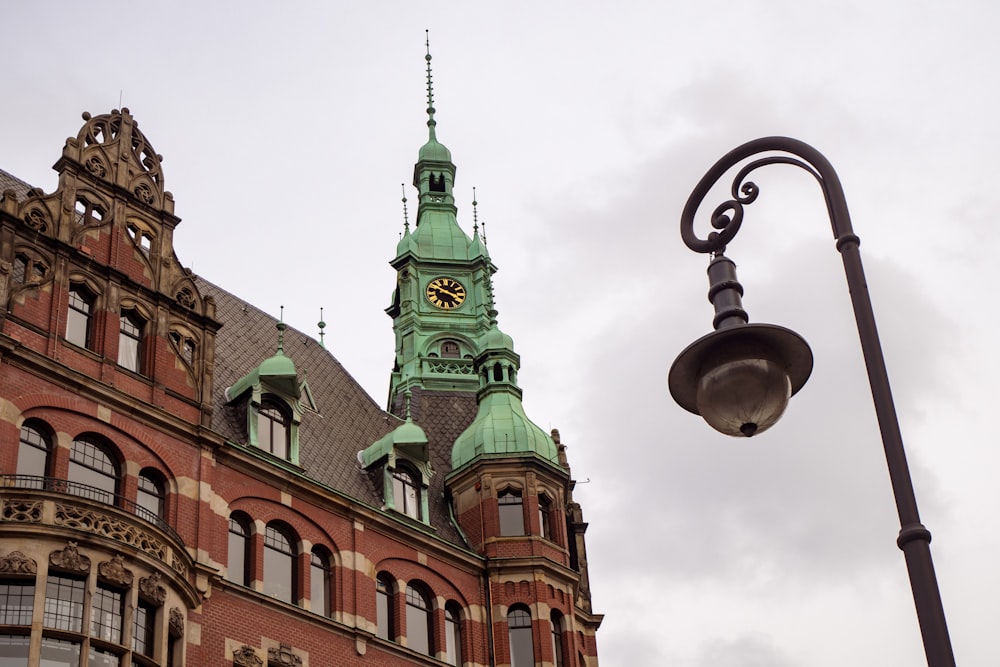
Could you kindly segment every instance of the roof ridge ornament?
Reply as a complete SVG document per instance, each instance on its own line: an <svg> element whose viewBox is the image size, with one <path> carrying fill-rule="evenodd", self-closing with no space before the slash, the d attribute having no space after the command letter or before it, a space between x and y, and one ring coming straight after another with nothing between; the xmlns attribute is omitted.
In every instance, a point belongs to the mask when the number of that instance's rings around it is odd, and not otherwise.
<svg viewBox="0 0 1000 667"><path fill-rule="evenodd" d="M280 305L280 315L279 320L276 326L278 333L277 355L278 354L284 355L284 333L286 326L283 320L284 305Z"/></svg>
<svg viewBox="0 0 1000 667"><path fill-rule="evenodd" d="M320 320L317 325L319 330L319 340L321 347L325 349L325 344L324 340L326 323L324 322L323 307L320 307Z"/></svg>
<svg viewBox="0 0 1000 667"><path fill-rule="evenodd" d="M403 194L402 199L404 218L404 233L409 233L408 213L407 208L407 200L405 187L405 183L401 183L401 189Z"/></svg>

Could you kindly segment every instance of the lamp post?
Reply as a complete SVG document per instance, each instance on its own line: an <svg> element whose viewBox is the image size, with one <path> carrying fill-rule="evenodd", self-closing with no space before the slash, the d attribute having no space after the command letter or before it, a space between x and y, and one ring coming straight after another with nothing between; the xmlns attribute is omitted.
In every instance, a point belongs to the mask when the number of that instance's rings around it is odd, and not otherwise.
<svg viewBox="0 0 1000 667"><path fill-rule="evenodd" d="M931 534L920 520L859 251L859 238L854 234L842 186L831 164L821 153L801 141L784 137L767 137L745 143L726 154L703 176L689 197L681 217L681 235L686 245L695 252L709 253L710 300L715 308L714 331L689 345L674 361L668 376L669 391L680 406L703 417L713 428L730 435L752 437L778 421L790 397L804 385L812 369L812 354L804 340L793 331L774 325L750 323L741 301L743 290L736 278L735 265L723 252L743 223L744 207L756 201L760 189L747 177L758 168L774 164L794 165L813 175L822 189L838 250L842 256L901 528L896 543L904 553L928 665L932 667L954 667L955 662L929 547ZM731 187L731 198L715 208L711 221L714 230L703 240L694 233L694 216L708 192L729 170L754 157L737 172Z"/></svg>

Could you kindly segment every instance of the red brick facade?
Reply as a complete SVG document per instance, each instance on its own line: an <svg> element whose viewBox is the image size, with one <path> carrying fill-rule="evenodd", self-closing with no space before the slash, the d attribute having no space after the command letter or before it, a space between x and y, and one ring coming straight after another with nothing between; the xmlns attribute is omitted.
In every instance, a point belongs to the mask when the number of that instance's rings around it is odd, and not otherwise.
<svg viewBox="0 0 1000 667"><path fill-rule="evenodd" d="M413 398L413 416L427 433L434 473L425 493L429 514L412 519L383 499L382 464L361 469L356 455L403 421L377 407L325 349L293 329L280 333L295 368L308 368L308 387L301 372L280 388L265 368L278 340L273 319L184 269L173 249L173 198L163 187L160 160L126 109L86 120L78 136L69 140L58 163L59 185L49 196L0 171L0 582L28 616L0 618L0 638L15 655L49 655L99 665L371 665L456 664L449 640L458 637L462 665L510 665L508 612L518 604L530 611L534 664L592 667L598 664L595 634L602 617L591 612L582 519L573 500L569 466L543 465L527 457L480 461L445 481L450 443L475 416L475 395L427 394ZM265 448L265 401L288 394L289 455L274 455ZM514 488L523 500L524 535L500 536L497 493ZM86 345L66 340L73 289L90 300ZM79 582L84 596L66 619L49 614L55 582ZM120 363L121 317L132 312L143 327L137 360ZM235 569L230 517L247 521L245 581ZM291 592L287 602L266 593L275 567L291 571ZM389 627L380 629L376 578L394 582L388 591ZM411 636L417 619L427 619L427 648ZM407 588L426 596L427 611L407 604ZM288 540L288 556L265 543L279 533ZM120 607L97 608L109 591L120 596ZM94 630L99 619L115 617L120 629ZM314 552L328 561L322 570L313 566ZM461 409L434 411L445 400ZM563 626L553 638L552 618Z"/></svg>

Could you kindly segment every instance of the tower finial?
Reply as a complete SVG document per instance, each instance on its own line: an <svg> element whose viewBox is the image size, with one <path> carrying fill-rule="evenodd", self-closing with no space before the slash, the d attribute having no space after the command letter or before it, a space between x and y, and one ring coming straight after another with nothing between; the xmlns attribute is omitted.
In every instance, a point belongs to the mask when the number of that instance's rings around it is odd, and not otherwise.
<svg viewBox="0 0 1000 667"><path fill-rule="evenodd" d="M476 194L476 188L477 187L473 186L473 202L472 200L473 211L474 227L473 229L474 235L478 235L479 227L478 223L477 208L478 204Z"/></svg>
<svg viewBox="0 0 1000 667"><path fill-rule="evenodd" d="M285 323L283 321L283 313L284 307L283 304L280 308L280 317L276 327L278 331L278 341L277 350L279 354L283 354L284 334L286 327Z"/></svg>
<svg viewBox="0 0 1000 667"><path fill-rule="evenodd" d="M435 130L436 122L434 117L435 111L433 103L433 87L431 63L432 57L429 48L429 29L425 29L426 39L426 53L425 58L427 65L427 95L428 105L427 109L428 119L427 123L431 139L436 139Z"/></svg>
<svg viewBox="0 0 1000 667"><path fill-rule="evenodd" d="M324 338L325 334L324 330L326 326L323 315L323 306L320 309L320 320L318 323L320 344L325 350Z"/></svg>
<svg viewBox="0 0 1000 667"><path fill-rule="evenodd" d="M401 184L401 187L403 195L402 199L404 218L404 229L407 234L409 232L409 228L407 206L407 200L405 188L405 184Z"/></svg>

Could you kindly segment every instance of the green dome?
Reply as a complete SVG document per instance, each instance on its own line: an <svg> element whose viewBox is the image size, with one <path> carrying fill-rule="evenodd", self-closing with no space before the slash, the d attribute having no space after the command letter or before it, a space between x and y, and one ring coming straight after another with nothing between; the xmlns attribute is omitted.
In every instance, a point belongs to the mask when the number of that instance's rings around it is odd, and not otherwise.
<svg viewBox="0 0 1000 667"><path fill-rule="evenodd" d="M432 137L425 145L421 147L418 157L419 162L429 161L444 162L451 162L452 158L450 151L442 144Z"/></svg>
<svg viewBox="0 0 1000 667"><path fill-rule="evenodd" d="M452 452L452 471L456 470L481 457L493 458L515 456L534 455L554 465L559 465L557 448L551 437L525 415L520 399L512 393L499 390L481 398L476 419L456 440Z"/></svg>
<svg viewBox="0 0 1000 667"><path fill-rule="evenodd" d="M262 377L269 377L296 376L296 370L292 359L280 352L262 362L258 370L258 375Z"/></svg>
<svg viewBox="0 0 1000 667"><path fill-rule="evenodd" d="M412 455L419 451L422 455L417 456L418 459L426 459L426 448L428 441L426 434L421 427L408 418L405 422L401 424L392 431L365 449L358 453L358 458L362 466L366 467L384 457L389 455L397 448Z"/></svg>
<svg viewBox="0 0 1000 667"><path fill-rule="evenodd" d="M513 341L511 337L500 330L494 321L489 330L484 336L482 340L482 349L485 351L497 351L502 350L513 351Z"/></svg>

